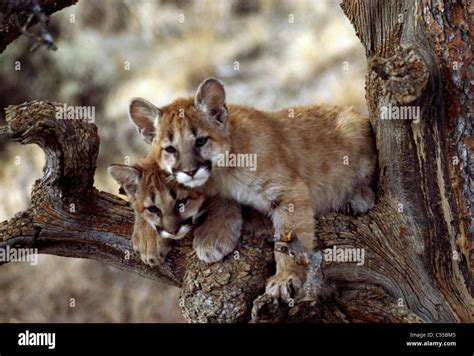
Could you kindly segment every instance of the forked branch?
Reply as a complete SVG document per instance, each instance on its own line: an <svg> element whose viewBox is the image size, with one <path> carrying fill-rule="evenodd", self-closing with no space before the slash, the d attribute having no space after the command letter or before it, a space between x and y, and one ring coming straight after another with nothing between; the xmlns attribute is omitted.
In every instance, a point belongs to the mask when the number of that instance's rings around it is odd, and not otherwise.
<svg viewBox="0 0 474 356"><path fill-rule="evenodd" d="M64 106L57 103L32 101L21 105L8 107L6 111L7 126L0 130L13 140L23 144L36 143L43 149L46 155L46 163L43 177L36 182L32 190L31 208L0 224L0 249L9 246L38 248L39 252L63 256L95 259L131 272L183 288L181 303L184 315L191 321L202 322L243 322L251 319L255 322L274 321L348 321L352 320L375 321L413 321L420 320L405 308L397 307L396 300L379 287L355 282L350 288L334 289L330 283L318 302L303 302L296 305L282 305L267 296L257 297L263 293L266 279L274 272L272 233L268 219L249 209L244 209L245 222L241 241L236 251L221 262L209 265L197 259L192 250L191 237L178 242L167 258L166 265L152 268L144 265L132 248L130 238L133 219L132 211L124 200L108 193L98 191L92 186L99 144L96 125L80 118L73 120L58 119L57 114ZM363 228L370 216L362 220L344 216L333 215L319 220L320 240L327 246L355 244L363 245L355 239L373 232ZM329 275L340 279L348 271L335 268L328 268ZM345 240L333 241L334 227ZM371 305L366 304L372 298L375 303ZM376 261L377 254L373 253L372 261Z"/></svg>

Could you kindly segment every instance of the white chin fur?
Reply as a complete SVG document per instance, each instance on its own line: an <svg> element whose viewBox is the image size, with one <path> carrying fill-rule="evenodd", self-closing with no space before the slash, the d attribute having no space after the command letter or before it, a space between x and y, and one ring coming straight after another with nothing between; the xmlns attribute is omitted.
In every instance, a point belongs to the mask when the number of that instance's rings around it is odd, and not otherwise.
<svg viewBox="0 0 474 356"><path fill-rule="evenodd" d="M192 179L192 180L185 183L181 183L191 188L193 188L201 186L205 184L208 178L206 177L207 178L197 179Z"/></svg>
<svg viewBox="0 0 474 356"><path fill-rule="evenodd" d="M174 238L174 235L171 234L165 231L161 231L160 234L161 237L164 238L172 238L170 239Z"/></svg>
<svg viewBox="0 0 474 356"><path fill-rule="evenodd" d="M200 179L207 179L209 176L209 172L207 168L205 167L200 167L194 176L193 179L199 180Z"/></svg>
<svg viewBox="0 0 474 356"><path fill-rule="evenodd" d="M187 174L182 172L179 172L175 174L176 179L179 183L184 184L185 184L191 180L193 179Z"/></svg>
<svg viewBox="0 0 474 356"><path fill-rule="evenodd" d="M184 226L181 226L178 232L177 239L180 239L184 237L191 231L191 227L187 225L182 225Z"/></svg>
<svg viewBox="0 0 474 356"><path fill-rule="evenodd" d="M172 174L172 169L171 165L165 164L165 169L167 172Z"/></svg>
<svg viewBox="0 0 474 356"><path fill-rule="evenodd" d="M191 230L190 226L186 225L182 225L184 226L181 226L177 234L175 235L171 234L166 231L162 231L161 230L160 235L162 238L178 240L181 239L187 235Z"/></svg>
<svg viewBox="0 0 474 356"><path fill-rule="evenodd" d="M209 172L206 168L202 167L200 168L199 168L195 175L192 177L185 173L181 172L176 173L175 177L178 182L182 184L192 188L201 186L205 184L209 177Z"/></svg>

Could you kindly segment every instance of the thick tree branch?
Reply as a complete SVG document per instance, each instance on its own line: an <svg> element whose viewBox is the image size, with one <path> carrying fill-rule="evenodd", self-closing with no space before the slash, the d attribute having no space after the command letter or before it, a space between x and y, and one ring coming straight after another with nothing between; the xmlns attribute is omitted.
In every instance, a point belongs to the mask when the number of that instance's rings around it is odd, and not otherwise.
<svg viewBox="0 0 474 356"><path fill-rule="evenodd" d="M36 182L32 191L31 208L0 225L0 248L10 245L20 247L37 247L40 252L73 257L92 258L144 276L177 286L183 286L183 280L188 281L187 286L197 286L207 293L232 284L237 292L226 294L229 314L222 313L222 320L243 320L250 315L249 305L262 290L265 280L272 272L273 265L272 248L265 237L269 237L267 221L256 216L249 216L246 220L245 230L237 258L232 255L227 258L226 263L210 265L198 260L192 252L190 239L180 241L168 256L166 265L153 268L145 266L131 248L130 236L133 219L132 211L124 200L93 188L93 178L99 145L96 126L79 117L73 120L58 119L56 114L61 112L63 105L45 102L32 102L6 108L7 127L0 129L13 140L23 144L36 143L46 152L46 162L43 178ZM201 271L203 275L195 278L186 271ZM231 283L238 277L241 283ZM242 295L238 299L234 293ZM222 296L221 304L225 302Z"/></svg>
<svg viewBox="0 0 474 356"><path fill-rule="evenodd" d="M198 260L192 250L190 238L178 242L169 255L165 266L146 267L132 249L130 239L133 216L132 211L124 200L93 188L93 178L99 144L96 126L80 118L73 120L56 119L56 113L62 110L62 104L45 102L32 102L10 107L6 111L7 126L0 130L13 140L23 144L36 143L46 152L46 163L43 178L36 182L32 191L31 208L0 224L0 249L9 246L38 248L39 252L63 256L95 259L138 274L183 288L181 303L184 315L191 321L204 322L222 322L249 321L251 309L255 299L263 293L266 279L274 273L274 268L271 226L267 218L252 210L244 209L244 225L242 239L235 253L227 256L222 263L208 264ZM361 271L358 279L347 275L348 270L354 271L354 267L328 266L329 276L349 282L348 288L334 288L330 283L324 290L319 302L303 302L294 306L282 306L275 300L266 296L258 298L253 308L252 321L259 322L274 320L287 321L348 321L352 320L369 321L420 321L415 315L409 313L405 306L398 307L395 299L382 288L366 284L371 278L364 277L370 273ZM364 229L365 220L335 215L320 220L320 241L326 246L354 244L366 248L372 248L358 241L358 237L371 234L370 230ZM346 239L335 241L333 233L335 226L341 231L337 233ZM372 306L366 304L369 298L377 302ZM373 259L375 269L378 261ZM353 235L359 229L364 230Z"/></svg>
<svg viewBox="0 0 474 356"><path fill-rule="evenodd" d="M283 305L263 293L266 279L274 272L272 233L268 219L253 210L244 209L244 226L242 239L236 251L220 262L210 265L198 260L192 250L190 237L177 243L163 267L147 268L132 251L129 238L133 216L123 199L93 189L93 177L99 142L95 125L82 120L59 120L54 117L61 104L33 102L7 108L7 127L0 130L21 143L36 143L42 147L47 157L43 178L33 186L31 208L0 225L0 248L10 245L39 247L40 252L67 256L92 258L144 276L182 287L181 304L186 319L196 322L237 322L306 321L329 322L473 322L473 239L470 210L472 201L471 133L472 123L469 61L472 56L470 47L467 6L466 2L407 0L370 2L359 0L345 0L342 5L366 49L368 59L367 100L379 155L380 174L377 205L372 211L360 217L332 214L316 219L316 243L318 251L346 247L362 249L366 261L361 265L324 261L309 266L315 271L325 270L323 287L316 301L301 301L294 305ZM382 111L392 107L415 114L419 108L419 120L384 120Z"/></svg>
<svg viewBox="0 0 474 356"><path fill-rule="evenodd" d="M0 54L6 49L6 47L23 33L30 35L26 30L37 23L41 22L41 34L36 36L38 42L46 45L50 48L55 49L55 46L47 28L47 24L48 16L57 11L77 3L78 0L0 0Z"/></svg>

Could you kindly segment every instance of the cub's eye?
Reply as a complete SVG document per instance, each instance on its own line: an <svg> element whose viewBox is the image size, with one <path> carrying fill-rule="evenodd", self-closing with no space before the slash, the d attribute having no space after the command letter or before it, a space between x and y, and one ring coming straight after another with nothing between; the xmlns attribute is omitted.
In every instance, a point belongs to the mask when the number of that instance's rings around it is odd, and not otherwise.
<svg viewBox="0 0 474 356"><path fill-rule="evenodd" d="M184 208L188 201L188 198L184 198L186 199L182 199L176 200L176 208L179 210Z"/></svg>
<svg viewBox="0 0 474 356"><path fill-rule="evenodd" d="M198 139L197 137L195 144L197 147L201 147L205 145L207 143L208 139L208 137L199 137Z"/></svg>
<svg viewBox="0 0 474 356"><path fill-rule="evenodd" d="M161 216L161 211L157 207L153 205L154 206L151 206L147 207L147 210L152 213L156 213L159 216Z"/></svg>
<svg viewBox="0 0 474 356"><path fill-rule="evenodd" d="M175 153L176 151L176 149L172 146L167 146L165 149L166 152L171 153Z"/></svg>

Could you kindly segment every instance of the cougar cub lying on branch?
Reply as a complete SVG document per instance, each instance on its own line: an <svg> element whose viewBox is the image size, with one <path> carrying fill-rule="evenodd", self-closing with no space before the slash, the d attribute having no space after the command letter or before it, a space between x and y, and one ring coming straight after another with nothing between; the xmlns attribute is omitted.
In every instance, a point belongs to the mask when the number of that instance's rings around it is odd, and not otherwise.
<svg viewBox="0 0 474 356"><path fill-rule="evenodd" d="M373 207L375 198L372 187L376 159L370 124L367 118L351 110L328 106L303 106L284 109L274 112L265 112L249 107L226 104L226 96L223 83L210 77L200 85L194 98L181 98L168 105L159 108L144 99L134 98L130 105L130 117L146 142L152 144L151 156L155 164L172 176L179 184L201 191L207 197L219 197L231 199L231 201L220 201L208 210L210 216L237 203L246 204L270 216L273 222L276 240L285 241L290 236L296 236L307 251L312 250L315 233L313 216L350 208L355 213L364 213ZM276 273L267 283L266 292L288 301L302 285L306 278L307 268L298 264L287 254L275 252L277 266ZM228 251L236 242L229 239L220 240L220 235L215 235L214 248ZM235 164L237 158L252 155L256 164L249 166Z"/></svg>
<svg viewBox="0 0 474 356"><path fill-rule="evenodd" d="M135 219L132 237L134 249L138 251L143 262L149 265L153 266L163 262L171 247L171 241L183 238L191 231L195 229L193 245L198 257L207 262L214 262L221 259L234 250L239 239L242 220L240 207L232 202L227 210L217 212L211 216L207 217L207 210L215 204L225 205L225 199L217 197L206 199L203 193L195 189L189 188L174 181L170 175L163 171L150 158L146 158L135 166L117 165L108 166L108 173L121 185L128 197L135 214ZM221 241L220 245L216 245L217 241Z"/></svg>

